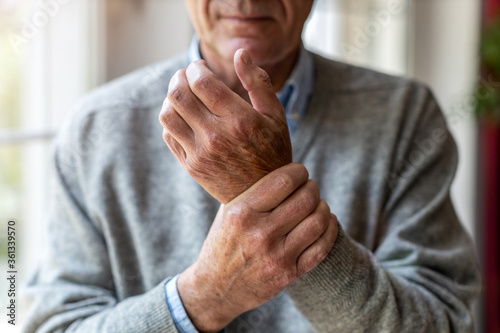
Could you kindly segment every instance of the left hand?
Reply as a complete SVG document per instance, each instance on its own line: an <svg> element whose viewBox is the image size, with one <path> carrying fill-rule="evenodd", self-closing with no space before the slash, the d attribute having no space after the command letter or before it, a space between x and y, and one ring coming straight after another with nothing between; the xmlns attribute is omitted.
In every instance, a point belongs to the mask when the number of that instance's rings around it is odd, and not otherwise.
<svg viewBox="0 0 500 333"><path fill-rule="evenodd" d="M292 162L292 151L284 109L276 96L269 77L265 71L253 63L247 52L239 49L234 56L235 70L243 86L248 91L252 106L228 87L214 74L209 70L204 61L197 61L190 64L186 70L179 70L170 81L168 93L159 116L159 120L163 127L163 137L172 152L191 176L215 198L222 203L227 203L246 190L269 172Z"/></svg>
<svg viewBox="0 0 500 333"><path fill-rule="evenodd" d="M177 283L178 291L184 307L191 321L200 332L218 332L241 314L257 307L272 299L285 288L318 265L330 253L337 236L337 221L326 202L320 199L320 189L314 181L308 179L308 172L302 164L291 163L266 175L247 190L226 205L222 205L205 240L197 260L179 276Z"/></svg>

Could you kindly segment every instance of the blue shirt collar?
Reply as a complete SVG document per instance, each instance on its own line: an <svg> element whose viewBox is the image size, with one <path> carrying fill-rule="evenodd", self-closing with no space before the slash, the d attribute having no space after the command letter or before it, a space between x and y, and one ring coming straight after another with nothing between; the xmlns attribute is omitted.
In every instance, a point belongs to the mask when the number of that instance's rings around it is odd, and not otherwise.
<svg viewBox="0 0 500 333"><path fill-rule="evenodd" d="M299 56L294 68L290 76L287 80L282 88L277 94L277 96L284 107L291 136L295 133L300 126L301 121L306 113L310 98L314 90L315 77L315 69L314 60L311 53L305 49L301 43ZM197 35L195 34L191 42L188 54L189 60L191 62L202 59L199 47L199 40Z"/></svg>

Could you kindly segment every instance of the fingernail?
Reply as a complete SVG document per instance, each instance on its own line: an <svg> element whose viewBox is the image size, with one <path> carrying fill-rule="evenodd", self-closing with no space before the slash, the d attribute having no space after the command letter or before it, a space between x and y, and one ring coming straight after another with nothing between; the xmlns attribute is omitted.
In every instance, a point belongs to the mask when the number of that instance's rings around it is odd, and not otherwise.
<svg viewBox="0 0 500 333"><path fill-rule="evenodd" d="M252 65L253 63L253 62L250 56L246 50L242 50L241 54L241 58L246 65Z"/></svg>

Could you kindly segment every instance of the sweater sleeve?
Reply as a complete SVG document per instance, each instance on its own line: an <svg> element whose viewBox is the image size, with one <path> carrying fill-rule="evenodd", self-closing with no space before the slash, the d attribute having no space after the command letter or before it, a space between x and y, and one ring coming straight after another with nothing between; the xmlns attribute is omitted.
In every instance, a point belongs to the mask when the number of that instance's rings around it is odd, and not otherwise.
<svg viewBox="0 0 500 333"><path fill-rule="evenodd" d="M130 332L177 332L167 304L164 287L169 278L167 277L145 293L122 299L118 297L114 286L112 271L104 237L100 229L94 220L89 218L81 188L75 175L79 172L76 164L68 165L61 156L61 149L56 146L53 194L47 224L46 247L39 266L26 285L23 292L26 301L32 304L22 332L80 332L84 333L111 332L123 333Z"/></svg>
<svg viewBox="0 0 500 333"><path fill-rule="evenodd" d="M480 288L480 277L471 241L458 220L451 202L449 193L457 162L456 147L434 98L428 93L423 107L404 131L395 148L393 168L385 180L388 196L377 219L378 243L374 248L368 248L352 239L339 224L338 238L326 259L314 269L286 289L297 307L319 332L473 332L473 324L470 307Z"/></svg>

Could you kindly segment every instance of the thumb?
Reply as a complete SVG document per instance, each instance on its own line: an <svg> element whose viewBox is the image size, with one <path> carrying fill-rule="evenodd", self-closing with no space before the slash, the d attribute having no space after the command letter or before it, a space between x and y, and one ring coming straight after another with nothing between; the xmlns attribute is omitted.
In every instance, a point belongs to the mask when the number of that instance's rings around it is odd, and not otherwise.
<svg viewBox="0 0 500 333"><path fill-rule="evenodd" d="M255 64L248 53L245 49L239 49L234 56L234 64L236 73L245 89L248 93L252 104L255 109L262 114L270 117L275 118L277 110L283 113L283 109L276 95L268 74L261 68Z"/></svg>

